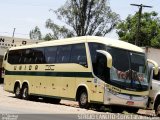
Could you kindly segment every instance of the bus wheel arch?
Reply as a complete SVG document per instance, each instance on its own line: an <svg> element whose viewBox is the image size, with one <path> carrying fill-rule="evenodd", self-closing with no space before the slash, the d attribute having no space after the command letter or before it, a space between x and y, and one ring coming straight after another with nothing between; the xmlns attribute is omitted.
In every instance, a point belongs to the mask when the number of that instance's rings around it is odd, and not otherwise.
<svg viewBox="0 0 160 120"><path fill-rule="evenodd" d="M155 98L154 108L156 116L159 116L160 118L160 95L157 95L156 100Z"/></svg>
<svg viewBox="0 0 160 120"><path fill-rule="evenodd" d="M29 98L29 86L27 82L24 82L22 85L22 99L28 100Z"/></svg>
<svg viewBox="0 0 160 120"><path fill-rule="evenodd" d="M78 101L80 109L81 108L89 108L89 103L88 94L89 96L87 88L84 86L79 86L76 93L76 101Z"/></svg>
<svg viewBox="0 0 160 120"><path fill-rule="evenodd" d="M21 88L20 83L19 81L16 81L14 87L14 91L16 99L17 98L21 98L22 96Z"/></svg>

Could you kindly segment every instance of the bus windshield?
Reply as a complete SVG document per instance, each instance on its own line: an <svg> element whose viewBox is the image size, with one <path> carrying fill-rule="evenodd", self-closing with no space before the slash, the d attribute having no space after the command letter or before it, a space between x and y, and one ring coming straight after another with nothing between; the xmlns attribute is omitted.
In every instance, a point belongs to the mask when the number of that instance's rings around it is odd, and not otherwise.
<svg viewBox="0 0 160 120"><path fill-rule="evenodd" d="M145 56L145 54L121 49L117 48L110 47L102 44L94 43L89 43L90 50L93 68L93 71L96 76L103 80L107 83L111 84L117 87L128 90L139 91L143 91L148 90L149 80L148 82L147 71L147 64ZM113 65L111 69L107 68L104 64L104 67L101 66L99 70L98 64L100 64L97 62L99 58L97 55L96 49L97 50L104 50L108 52L112 55L112 59ZM101 72L96 72L99 71Z"/></svg>

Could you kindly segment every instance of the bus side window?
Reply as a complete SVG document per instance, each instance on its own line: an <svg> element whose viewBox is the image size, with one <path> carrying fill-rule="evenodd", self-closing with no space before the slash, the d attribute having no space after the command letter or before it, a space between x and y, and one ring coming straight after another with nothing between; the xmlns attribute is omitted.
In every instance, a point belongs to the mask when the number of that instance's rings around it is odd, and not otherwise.
<svg viewBox="0 0 160 120"><path fill-rule="evenodd" d="M52 47L46 47L45 50L45 57L46 63L55 63L56 58L57 48L58 47L54 46Z"/></svg>
<svg viewBox="0 0 160 120"><path fill-rule="evenodd" d="M34 58L35 56L34 60L35 59L34 63L37 64L41 64L46 63L45 60L44 52L44 48L35 48L34 51Z"/></svg>
<svg viewBox="0 0 160 120"><path fill-rule="evenodd" d="M21 51L19 60L19 64L24 64L25 60L25 55L26 49L22 49L24 50L19 50Z"/></svg>
<svg viewBox="0 0 160 120"><path fill-rule="evenodd" d="M71 46L72 45L65 45L63 46L59 46L58 48L56 60L56 63L68 63L70 58Z"/></svg>
<svg viewBox="0 0 160 120"><path fill-rule="evenodd" d="M77 63L81 65L86 67L87 65L87 60L86 53L85 44L83 43L79 44L72 45L71 57L70 62L73 63Z"/></svg>
<svg viewBox="0 0 160 120"><path fill-rule="evenodd" d="M18 61L19 63L20 55L20 50L11 50L10 52L9 50L8 57L9 55L8 59L8 63L13 64L19 64Z"/></svg>

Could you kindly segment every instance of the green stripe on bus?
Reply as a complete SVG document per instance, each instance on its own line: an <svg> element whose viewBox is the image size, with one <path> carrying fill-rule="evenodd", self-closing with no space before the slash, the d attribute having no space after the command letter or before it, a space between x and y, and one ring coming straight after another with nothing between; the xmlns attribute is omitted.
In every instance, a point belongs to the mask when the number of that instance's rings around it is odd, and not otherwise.
<svg viewBox="0 0 160 120"><path fill-rule="evenodd" d="M51 76L66 77L82 77L93 78L93 76L91 72L40 72L28 71L24 72L26 71L7 71L6 69L5 74L6 75L18 75L33 76Z"/></svg>

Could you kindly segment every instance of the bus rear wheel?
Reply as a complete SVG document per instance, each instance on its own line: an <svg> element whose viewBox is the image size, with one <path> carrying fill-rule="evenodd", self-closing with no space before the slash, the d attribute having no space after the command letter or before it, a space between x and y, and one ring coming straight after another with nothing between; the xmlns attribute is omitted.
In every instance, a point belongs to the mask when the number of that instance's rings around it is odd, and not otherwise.
<svg viewBox="0 0 160 120"><path fill-rule="evenodd" d="M82 90L79 95L78 103L79 103L80 108L88 108L89 106L88 99L88 95L86 91L87 90Z"/></svg>
<svg viewBox="0 0 160 120"><path fill-rule="evenodd" d="M22 99L27 100L29 99L28 89L28 85L24 85L22 88Z"/></svg>
<svg viewBox="0 0 160 120"><path fill-rule="evenodd" d="M21 98L22 94L21 96L21 89L19 84L18 83L15 87L14 93L15 91L15 97L17 98Z"/></svg>

